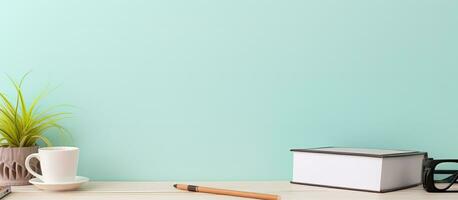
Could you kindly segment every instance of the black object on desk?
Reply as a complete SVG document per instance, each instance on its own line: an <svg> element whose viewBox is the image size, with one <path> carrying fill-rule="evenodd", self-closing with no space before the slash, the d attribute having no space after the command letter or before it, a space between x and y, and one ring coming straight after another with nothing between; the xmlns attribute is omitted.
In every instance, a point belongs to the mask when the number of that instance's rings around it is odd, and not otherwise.
<svg viewBox="0 0 458 200"><path fill-rule="evenodd" d="M429 192L458 192L458 187L453 187L454 184L457 183L458 177L458 159L453 159L435 160L432 158L428 158L424 160L423 167L423 174L422 179L424 189Z"/></svg>

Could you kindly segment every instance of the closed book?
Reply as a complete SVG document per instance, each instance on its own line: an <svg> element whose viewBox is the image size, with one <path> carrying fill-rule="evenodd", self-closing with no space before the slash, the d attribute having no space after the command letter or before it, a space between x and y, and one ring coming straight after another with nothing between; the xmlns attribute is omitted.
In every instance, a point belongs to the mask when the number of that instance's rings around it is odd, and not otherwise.
<svg viewBox="0 0 458 200"><path fill-rule="evenodd" d="M423 161L426 156L426 152L399 150L371 149L355 148L324 147L323 148L301 149L292 149L293 155L293 175L291 183L357 190L376 192L388 192L415 186L421 184L422 170L422 165Z"/></svg>

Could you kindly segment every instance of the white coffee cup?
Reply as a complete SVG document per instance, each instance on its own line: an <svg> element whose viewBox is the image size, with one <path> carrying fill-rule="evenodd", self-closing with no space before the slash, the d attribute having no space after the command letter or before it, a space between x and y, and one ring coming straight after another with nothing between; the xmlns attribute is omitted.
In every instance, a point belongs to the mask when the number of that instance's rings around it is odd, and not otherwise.
<svg viewBox="0 0 458 200"><path fill-rule="evenodd" d="M78 164L79 148L75 147L46 147L44 148L40 148L37 153L32 154L27 157L25 161L25 165L27 170L34 176L46 183L53 183L70 182L74 181L76 177ZM36 158L40 161L40 165L42 173L42 176L36 172L32 170L29 163L32 158Z"/></svg>

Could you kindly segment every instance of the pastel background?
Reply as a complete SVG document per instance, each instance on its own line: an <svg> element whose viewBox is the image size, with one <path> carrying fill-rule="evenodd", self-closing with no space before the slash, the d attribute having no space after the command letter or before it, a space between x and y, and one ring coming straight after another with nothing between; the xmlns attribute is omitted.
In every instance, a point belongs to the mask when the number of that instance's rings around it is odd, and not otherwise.
<svg viewBox="0 0 458 200"><path fill-rule="evenodd" d="M79 173L96 180L288 180L291 175L291 148L326 146L342 146L427 150L434 157L458 157L458 1L448 0L345 0L257 0L162 0L158 1L124 0L10 0L0 2L0 90L13 94L5 73L17 78L31 70L25 89L30 99L49 84L58 87L46 100L43 105L66 103L74 105L74 117L64 122L73 135L75 144L81 148Z"/></svg>

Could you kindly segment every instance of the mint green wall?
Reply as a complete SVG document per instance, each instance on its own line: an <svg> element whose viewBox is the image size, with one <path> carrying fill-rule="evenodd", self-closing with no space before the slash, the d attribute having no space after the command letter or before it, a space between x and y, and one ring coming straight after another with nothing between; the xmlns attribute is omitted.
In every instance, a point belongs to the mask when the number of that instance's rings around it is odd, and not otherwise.
<svg viewBox="0 0 458 200"><path fill-rule="evenodd" d="M32 69L26 88L30 98L49 83L60 87L47 99L46 104L68 103L76 106L74 118L64 122L73 134L75 144L81 148L80 174L99 180L289 180L291 172L291 148L337 145L344 146L413 149L424 150L437 157L458 157L458 1L388 0L355 0L337 1L321 0L273 1L231 0L224 1L172 0L153 1L127 0L66 0L31 1L12 0L0 2L0 71L18 77ZM12 92L4 75L0 80L0 89Z"/></svg>

